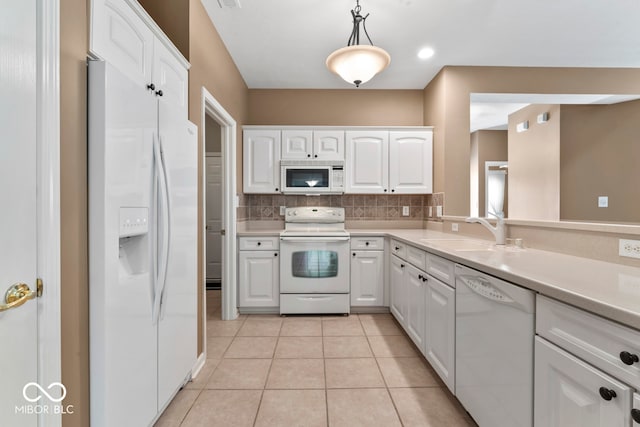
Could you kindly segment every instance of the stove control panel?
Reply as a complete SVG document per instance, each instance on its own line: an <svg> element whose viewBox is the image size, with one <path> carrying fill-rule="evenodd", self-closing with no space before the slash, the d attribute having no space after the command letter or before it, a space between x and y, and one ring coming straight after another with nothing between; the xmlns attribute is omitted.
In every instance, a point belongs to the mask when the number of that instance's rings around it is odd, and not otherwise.
<svg viewBox="0 0 640 427"><path fill-rule="evenodd" d="M344 208L334 207L312 207L308 206L304 207L286 208L285 221L288 222L315 223L337 223L344 222L345 218L345 212Z"/></svg>

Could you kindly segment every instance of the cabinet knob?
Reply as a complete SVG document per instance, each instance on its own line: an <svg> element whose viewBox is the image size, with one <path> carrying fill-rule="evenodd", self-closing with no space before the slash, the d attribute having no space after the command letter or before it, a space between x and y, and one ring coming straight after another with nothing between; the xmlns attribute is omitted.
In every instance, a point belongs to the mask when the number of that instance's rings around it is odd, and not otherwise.
<svg viewBox="0 0 640 427"><path fill-rule="evenodd" d="M632 409L631 412L631 416L632 418L635 422L640 424L640 409Z"/></svg>
<svg viewBox="0 0 640 427"><path fill-rule="evenodd" d="M400 248L401 247L395 246L395 250L398 251Z"/></svg>
<svg viewBox="0 0 640 427"><path fill-rule="evenodd" d="M163 95L163 91L161 90L159 90L155 92L156 95L162 97Z"/></svg>
<svg viewBox="0 0 640 427"><path fill-rule="evenodd" d="M151 83L147 85L147 89L150 90L154 91L155 89L155 84Z"/></svg>
<svg viewBox="0 0 640 427"><path fill-rule="evenodd" d="M610 401L617 396L616 392L614 390L608 389L605 387L600 387L599 389L599 393L602 398L607 401Z"/></svg>
<svg viewBox="0 0 640 427"><path fill-rule="evenodd" d="M422 280L423 278L424 277L420 274L419 276L418 274L418 278Z"/></svg>
<svg viewBox="0 0 640 427"><path fill-rule="evenodd" d="M391 192L395 192L395 189L392 189Z"/></svg>
<svg viewBox="0 0 640 427"><path fill-rule="evenodd" d="M275 191L278 192L279 190L279 188L275 188Z"/></svg>
<svg viewBox="0 0 640 427"><path fill-rule="evenodd" d="M311 154L307 154L307 157L310 158L311 156Z"/></svg>
<svg viewBox="0 0 640 427"><path fill-rule="evenodd" d="M278 253L274 253L274 257L277 257L278 255Z"/></svg>
<svg viewBox="0 0 640 427"><path fill-rule="evenodd" d="M400 267L403 268L406 266L404 264L400 264Z"/></svg>
<svg viewBox="0 0 640 427"><path fill-rule="evenodd" d="M257 246L261 246L261 242L257 242Z"/></svg>
<svg viewBox="0 0 640 427"><path fill-rule="evenodd" d="M367 242L369 241L365 242L365 246L369 246L369 242Z"/></svg>
<svg viewBox="0 0 640 427"><path fill-rule="evenodd" d="M422 282L426 282L428 280L426 276L423 276L422 280L424 281Z"/></svg>
<svg viewBox="0 0 640 427"><path fill-rule="evenodd" d="M315 153L314 158L317 158L319 156L316 154Z"/></svg>
<svg viewBox="0 0 640 427"><path fill-rule="evenodd" d="M387 192L387 189L384 189L384 192Z"/></svg>
<svg viewBox="0 0 640 427"><path fill-rule="evenodd" d="M640 361L638 355L630 353L626 351L622 351L619 356L622 362L627 365L632 365Z"/></svg>
<svg viewBox="0 0 640 427"><path fill-rule="evenodd" d="M355 252L351 255L354 257L356 257L356 253Z"/></svg>

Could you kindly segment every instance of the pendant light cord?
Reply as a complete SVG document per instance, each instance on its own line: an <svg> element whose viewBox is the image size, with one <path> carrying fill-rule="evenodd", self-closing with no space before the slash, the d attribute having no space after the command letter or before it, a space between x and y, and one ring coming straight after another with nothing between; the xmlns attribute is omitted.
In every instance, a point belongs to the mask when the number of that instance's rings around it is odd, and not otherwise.
<svg viewBox="0 0 640 427"><path fill-rule="evenodd" d="M366 27L366 18L370 15L368 14L364 17L360 14L361 8L359 4L359 0L357 0L357 4L355 8L351 12L353 19L353 27L352 32L349 38L347 46L358 45L360 44L360 23L362 22L364 32L371 46L373 46L372 40L368 34Z"/></svg>

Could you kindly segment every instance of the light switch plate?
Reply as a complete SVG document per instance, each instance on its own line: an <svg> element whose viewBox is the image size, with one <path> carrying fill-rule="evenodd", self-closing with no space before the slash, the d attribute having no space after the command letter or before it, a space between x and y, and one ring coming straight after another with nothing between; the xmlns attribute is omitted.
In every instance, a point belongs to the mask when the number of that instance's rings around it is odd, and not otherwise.
<svg viewBox="0 0 640 427"><path fill-rule="evenodd" d="M609 207L608 206L608 196L599 196L598 199L598 207L603 208Z"/></svg>
<svg viewBox="0 0 640 427"><path fill-rule="evenodd" d="M436 216L438 217L442 217L443 213L442 210L442 206L440 205L438 206L436 206Z"/></svg>
<svg viewBox="0 0 640 427"><path fill-rule="evenodd" d="M280 216L285 216L286 212L286 206L280 206L279 208L279 212Z"/></svg>
<svg viewBox="0 0 640 427"><path fill-rule="evenodd" d="M403 206L402 209L402 216L409 216L410 212L409 210L409 206Z"/></svg>

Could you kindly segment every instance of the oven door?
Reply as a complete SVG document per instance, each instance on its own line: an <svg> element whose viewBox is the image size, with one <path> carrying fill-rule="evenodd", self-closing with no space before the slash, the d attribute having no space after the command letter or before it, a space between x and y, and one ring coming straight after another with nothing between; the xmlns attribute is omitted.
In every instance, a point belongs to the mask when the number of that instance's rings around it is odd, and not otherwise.
<svg viewBox="0 0 640 427"><path fill-rule="evenodd" d="M281 237L280 254L280 293L348 293L350 289L349 282L350 273L349 236L339 237Z"/></svg>
<svg viewBox="0 0 640 427"><path fill-rule="evenodd" d="M283 193L296 193L300 194L317 193L327 193L331 192L332 182L332 168L329 166L282 166L281 178L281 182Z"/></svg>

